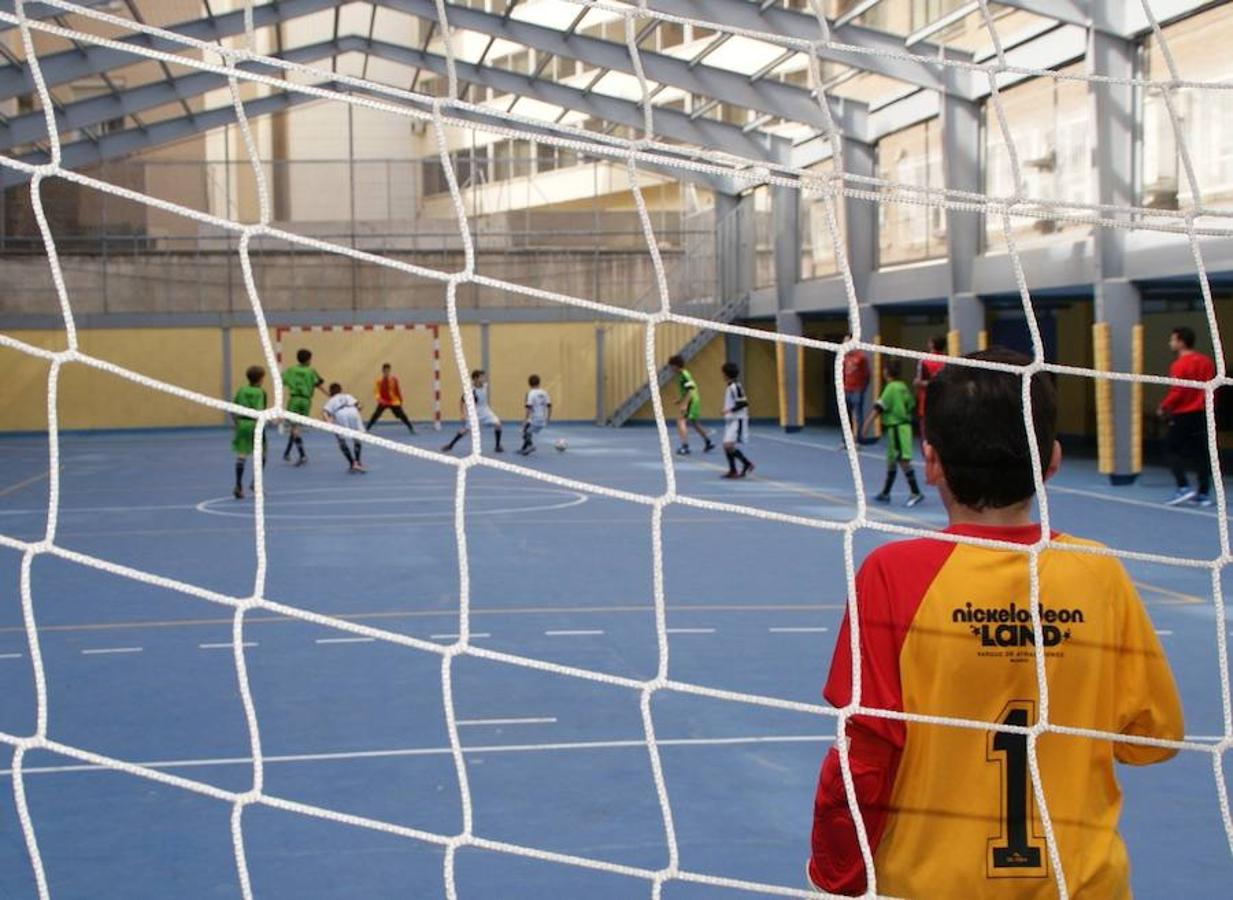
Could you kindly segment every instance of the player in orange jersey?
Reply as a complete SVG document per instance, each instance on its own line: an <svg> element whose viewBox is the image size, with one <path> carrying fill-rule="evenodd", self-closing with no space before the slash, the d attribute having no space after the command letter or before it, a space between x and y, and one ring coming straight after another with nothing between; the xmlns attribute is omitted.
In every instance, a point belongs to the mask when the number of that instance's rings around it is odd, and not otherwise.
<svg viewBox="0 0 1233 900"><path fill-rule="evenodd" d="M903 897L1053 898L1057 887L1029 769L1030 737L1021 733L931 724L858 714L846 726L855 793L872 853L878 893ZM856 579L862 707L1023 727L1036 725L1039 707L1027 553L926 538L886 544L867 557ZM1165 740L1183 738L1182 711L1173 678L1147 613L1118 559L1076 550L1096 544L1058 533L1038 557L1041 638L1047 676L1050 724ZM924 452L927 481L936 487L951 521L945 533L1029 546L1040 539L1040 526L1031 520L1034 483L1018 375L952 364L938 372L929 383ZM1065 881L1074 898L1129 898L1128 854L1116 828L1121 804L1113 762L1139 765L1165 761L1176 753L1172 748L1046 733L1035 742L1042 785ZM809 876L814 885L839 894L863 893L868 881L845 791L837 749L832 748L822 765L816 798ZM1045 479L1057 471L1061 452L1055 440L1056 395L1049 377L1039 372L1030 386L1034 429ZM844 617L823 696L837 708L853 700L851 623ZM1020 354L997 348L968 357L1020 365L1031 362Z"/></svg>
<svg viewBox="0 0 1233 900"><path fill-rule="evenodd" d="M415 428L404 412L400 385L397 377L392 374L392 366L388 363L384 363L381 368L381 377L376 380L374 387L374 394L376 401L375 409L366 426L369 432L387 409L408 428L411 434L415 435Z"/></svg>

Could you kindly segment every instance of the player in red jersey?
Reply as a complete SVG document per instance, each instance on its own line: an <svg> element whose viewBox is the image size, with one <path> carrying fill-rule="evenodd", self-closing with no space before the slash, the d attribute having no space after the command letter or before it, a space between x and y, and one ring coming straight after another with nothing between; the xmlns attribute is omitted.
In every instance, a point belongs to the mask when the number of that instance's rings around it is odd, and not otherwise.
<svg viewBox="0 0 1233 900"><path fill-rule="evenodd" d="M945 365L941 360L920 360L917 366L916 374L913 383L916 395L916 433L923 435L923 424L927 403L927 385ZM928 340L925 348L927 352L938 354L945 353L947 348L947 338L943 335L935 335Z"/></svg>
<svg viewBox="0 0 1233 900"><path fill-rule="evenodd" d="M861 707L1025 728L1037 723L1036 632L1031 622L1028 549L1042 534L1031 516L1035 484L1025 429L1020 375L950 364L929 383L924 454L928 482L936 487L951 521L946 533L1023 545L1024 551L988 548L929 538L886 544L868 556L855 579ZM855 796L872 853L878 894L918 898L946 897L1053 898L1058 889L1030 774L1028 735L856 714L846 730ZM1184 725L1176 687L1151 622L1119 560L1076 550L1094 544L1057 533L1038 557L1040 629L1048 683L1050 724L1131 736L1180 741ZM1034 745L1060 863L1071 897L1098 900L1130 897L1127 851L1116 829L1121 803L1113 763L1148 764L1171 758L1172 748L1045 733ZM862 894L868 883L835 747L822 764L816 796L809 878L817 886L838 894ZM1038 372L1031 384L1033 427L1045 479L1057 472L1061 451L1055 440L1056 396L1049 376ZM853 700L852 623L844 617L823 695L837 708ZM1021 365L1029 358L997 348L968 357Z"/></svg>
<svg viewBox="0 0 1233 900"><path fill-rule="evenodd" d="M1158 408L1158 415L1168 418L1167 443L1171 470L1177 486L1168 506L1191 502L1203 506L1212 506L1210 494L1211 472L1208 449L1204 390L1197 388L1172 386ZM1216 373L1212 359L1194 349L1195 333L1190 327L1179 326L1170 333L1169 346L1176 356L1169 369L1169 377L1202 382L1212 379ZM1187 467L1197 470L1197 490L1189 485Z"/></svg>

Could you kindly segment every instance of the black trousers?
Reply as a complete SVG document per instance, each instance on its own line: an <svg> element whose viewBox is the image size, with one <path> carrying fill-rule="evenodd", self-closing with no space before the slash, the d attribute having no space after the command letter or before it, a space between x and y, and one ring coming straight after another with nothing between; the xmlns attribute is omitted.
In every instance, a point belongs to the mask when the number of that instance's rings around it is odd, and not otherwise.
<svg viewBox="0 0 1233 900"><path fill-rule="evenodd" d="M368 422L366 427L369 431L387 409L391 411L394 416L413 431L414 427L407 417L401 405L390 405L378 404Z"/></svg>
<svg viewBox="0 0 1233 900"><path fill-rule="evenodd" d="M1169 422L1167 437L1169 464L1178 487L1188 487L1187 470L1196 470L1198 475L1198 493L1209 494L1211 477L1205 412L1200 411L1174 415Z"/></svg>

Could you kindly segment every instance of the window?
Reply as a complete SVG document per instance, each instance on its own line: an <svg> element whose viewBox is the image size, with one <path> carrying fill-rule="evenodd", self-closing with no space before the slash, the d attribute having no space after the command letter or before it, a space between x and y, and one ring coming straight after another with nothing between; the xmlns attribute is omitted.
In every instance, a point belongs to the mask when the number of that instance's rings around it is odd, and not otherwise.
<svg viewBox="0 0 1233 900"><path fill-rule="evenodd" d="M1183 88L1172 94L1184 142L1190 155L1204 206L1212 207L1233 205L1233 98L1228 90ZM1180 147L1161 89L1152 85L1144 90L1143 129L1142 204L1165 209L1194 209L1197 203L1180 161ZM1217 7L1164 28L1164 37L1179 67L1181 79L1188 81L1224 81L1233 76L1233 63L1226 49L1233 40L1233 10L1226 6ZM1144 43L1144 77L1154 81L1167 81L1170 77L1160 44L1153 35Z"/></svg>
<svg viewBox="0 0 1233 900"><path fill-rule="evenodd" d="M801 191L801 220L800 224L802 237L801 279L817 278L837 273L838 267L835 246L836 237L842 249L846 238L844 199L842 195L835 194L830 202L837 233L833 235L827 211L827 195L819 191ZM808 171L821 181L835 172L833 160L826 160L811 167ZM831 180L831 185L838 189L841 183Z"/></svg>
<svg viewBox="0 0 1233 900"><path fill-rule="evenodd" d="M936 190L944 188L944 176L940 121L935 118L883 138L877 145L877 177L892 184L882 189L883 199L879 204L879 265L890 265L913 262L945 255L947 245L945 209L942 205L930 205L924 192L916 189Z"/></svg>
<svg viewBox="0 0 1233 900"><path fill-rule="evenodd" d="M1090 159L1090 103L1087 83L1080 81L1062 81L1041 76L1002 92L1002 103L1010 134L1019 162L1025 196L1048 201L1062 199L1082 203L1091 199L1093 178ZM986 104L984 119L987 159L985 177L987 194L1003 198L1014 193L1014 174L1008 147L994 108ZM1010 223L1017 242L1082 232L1089 226L1059 221L1042 208L1038 217L1015 216ZM1004 222L997 215L986 218L986 242L992 248L1005 246ZM1064 74L1082 75L1082 63L1060 70Z"/></svg>

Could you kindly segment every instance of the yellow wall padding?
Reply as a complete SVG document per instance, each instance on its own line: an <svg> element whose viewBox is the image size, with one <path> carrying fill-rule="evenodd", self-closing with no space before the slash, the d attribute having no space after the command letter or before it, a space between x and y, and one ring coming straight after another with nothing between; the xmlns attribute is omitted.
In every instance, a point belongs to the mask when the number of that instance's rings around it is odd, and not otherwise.
<svg viewBox="0 0 1233 900"><path fill-rule="evenodd" d="M788 345L776 341L775 346L777 376L778 380L778 405L780 425L784 427L804 425L804 365L803 348L796 344ZM797 370L797 390L794 401L790 405L787 390L786 366L793 360Z"/></svg>
<svg viewBox="0 0 1233 900"><path fill-rule="evenodd" d="M58 389L58 415L60 428L73 429L198 426L223 424L222 412L78 363L70 363L61 368ZM217 398L222 384L222 346L219 328L160 328L156 329L98 329L78 331L80 351L147 376ZM16 401L0 406L0 431L46 430L47 363L8 349L2 358L7 388L18 384ZM14 331L11 336L31 344L63 349L63 334L58 331Z"/></svg>
<svg viewBox="0 0 1233 900"><path fill-rule="evenodd" d="M947 334L948 355L957 357L962 355L961 335L958 329L951 329Z"/></svg>
<svg viewBox="0 0 1233 900"><path fill-rule="evenodd" d="M983 351L988 349L989 342L988 333L986 330L981 330L978 334L978 340L977 345L979 350Z"/></svg>
<svg viewBox="0 0 1233 900"><path fill-rule="evenodd" d="M1131 388L1131 472L1137 474L1142 471L1143 424L1143 386L1141 382L1134 381ZM1132 330L1132 366L1131 370L1133 374L1142 374L1144 365L1144 329L1141 323L1134 326Z"/></svg>
<svg viewBox="0 0 1233 900"><path fill-rule="evenodd" d="M1107 379L1097 378L1095 382L1098 452L1098 469L1101 474L1113 474L1115 467L1115 438L1112 403L1112 382ZM1098 371L1109 371L1111 366L1110 345L1110 331L1108 323L1095 323L1092 328L1093 340L1093 368Z"/></svg>
<svg viewBox="0 0 1233 900"><path fill-rule="evenodd" d="M553 400L552 416L561 420L594 421L596 411L596 323L558 323L552 324L516 323L490 326L489 345L492 408L503 418L519 422L524 414L528 375L537 374Z"/></svg>

